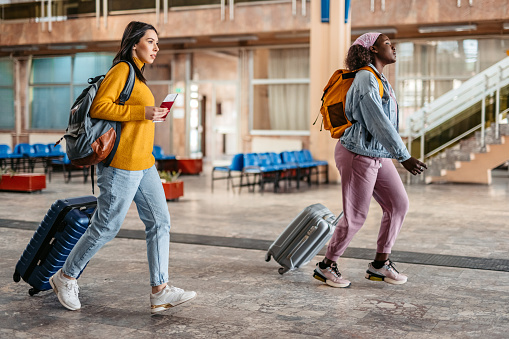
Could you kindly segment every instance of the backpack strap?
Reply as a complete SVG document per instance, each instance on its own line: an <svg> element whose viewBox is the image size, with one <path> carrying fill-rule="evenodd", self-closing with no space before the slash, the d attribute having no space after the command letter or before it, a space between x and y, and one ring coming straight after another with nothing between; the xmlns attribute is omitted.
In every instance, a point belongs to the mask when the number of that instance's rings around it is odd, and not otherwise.
<svg viewBox="0 0 509 339"><path fill-rule="evenodd" d="M135 72L133 66L129 62L125 61L120 61L127 63L129 67L129 73L128 78L124 87L118 99L118 104L123 106L128 99L129 99L133 89L135 81ZM109 166L111 163L118 147L121 131L121 122L116 121L118 122L114 122L115 127L116 137L115 142L111 152L108 156L103 162L105 166Z"/></svg>
<svg viewBox="0 0 509 339"><path fill-rule="evenodd" d="M379 85L379 89L380 97L383 97L384 90L383 85L381 79L377 73L369 66L365 66L359 69L360 70L366 70L372 73L375 77Z"/></svg>
<svg viewBox="0 0 509 339"><path fill-rule="evenodd" d="M359 69L360 70L366 70L374 74L379 86L379 92L381 99L383 96L384 90L383 85L381 79L377 73L369 66L366 66ZM367 132L366 141L369 142L371 141L372 137L371 132L370 134L368 130Z"/></svg>
<svg viewBox="0 0 509 339"><path fill-rule="evenodd" d="M135 81L135 72L133 67L130 62L124 61L120 61L122 62L126 62L129 67L129 75L125 85L118 99L118 104L123 106L128 99L129 99L133 89Z"/></svg>

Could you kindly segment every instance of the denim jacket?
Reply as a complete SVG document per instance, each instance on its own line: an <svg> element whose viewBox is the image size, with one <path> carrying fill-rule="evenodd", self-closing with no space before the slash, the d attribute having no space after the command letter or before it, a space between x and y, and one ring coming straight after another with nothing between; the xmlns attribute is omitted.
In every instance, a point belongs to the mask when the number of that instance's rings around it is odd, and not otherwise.
<svg viewBox="0 0 509 339"><path fill-rule="evenodd" d="M394 158L401 162L409 159L410 155L398 132L398 107L394 91L384 75L379 73L371 63L369 66L380 76L384 89L383 98L380 97L378 81L370 71L360 70L357 74L347 94L345 104L345 112L347 117L353 124L344 133L340 141L345 148L354 153L370 157L387 158Z"/></svg>

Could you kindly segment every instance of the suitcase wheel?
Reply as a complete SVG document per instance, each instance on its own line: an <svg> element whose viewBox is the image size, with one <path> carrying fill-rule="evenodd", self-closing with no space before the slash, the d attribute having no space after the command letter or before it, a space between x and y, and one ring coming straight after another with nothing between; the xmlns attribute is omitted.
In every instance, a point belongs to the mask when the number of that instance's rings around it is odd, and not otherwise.
<svg viewBox="0 0 509 339"><path fill-rule="evenodd" d="M271 256L268 252L265 256L265 261L268 262L271 260Z"/></svg>
<svg viewBox="0 0 509 339"><path fill-rule="evenodd" d="M13 279L15 283L16 281L16 283L20 281L21 279L20 273L17 271L15 271L13 275Z"/></svg>
<svg viewBox="0 0 509 339"><path fill-rule="evenodd" d="M279 274L283 275L285 273L289 271L289 269L284 267L280 267L278 270Z"/></svg>
<svg viewBox="0 0 509 339"><path fill-rule="evenodd" d="M31 288L30 290L29 288L29 294L30 296L34 296L34 295L39 293L41 291L35 288Z"/></svg>

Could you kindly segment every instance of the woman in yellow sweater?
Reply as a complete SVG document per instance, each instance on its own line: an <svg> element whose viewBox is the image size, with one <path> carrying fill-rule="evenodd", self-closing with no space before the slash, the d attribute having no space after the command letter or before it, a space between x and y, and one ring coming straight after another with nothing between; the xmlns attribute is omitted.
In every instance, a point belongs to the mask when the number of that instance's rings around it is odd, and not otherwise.
<svg viewBox="0 0 509 339"><path fill-rule="evenodd" d="M50 278L50 283L63 306L71 310L79 310L81 306L78 296L77 278L88 262L101 247L116 236L124 220L132 201L136 203L139 215L146 227L146 242L152 292L150 296L152 314L156 313L190 300L196 296L195 291L187 291L168 285L169 240L170 216L162 184L155 166L155 160L152 154L154 139L154 120L165 120L168 109L154 106L154 98L143 75L144 65L153 63L159 50L157 31L152 25L132 21L126 28L123 35L120 49L113 61L113 66L106 75L98 91L91 108L90 117L122 122L121 136L117 150L109 168L102 163L97 164L97 182L100 192L96 211L92 217L91 224L69 255L62 269ZM119 61L128 61L133 67L136 74L136 80L130 97L123 106L116 103L128 77L130 67L125 63Z"/></svg>

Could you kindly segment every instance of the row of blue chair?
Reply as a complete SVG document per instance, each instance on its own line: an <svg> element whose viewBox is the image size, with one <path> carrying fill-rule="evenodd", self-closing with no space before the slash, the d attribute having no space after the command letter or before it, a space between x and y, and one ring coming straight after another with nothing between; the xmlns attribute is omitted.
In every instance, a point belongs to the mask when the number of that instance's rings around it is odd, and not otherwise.
<svg viewBox="0 0 509 339"><path fill-rule="evenodd" d="M72 165L67 155L62 149L61 145L34 143L36 144L20 143L15 146L13 150L6 144L0 144L0 165L2 169L9 166L15 171L28 171L33 172L37 163L42 163L45 172L51 181L51 172L53 168L62 169L66 183L70 181L73 172L77 170L83 170L84 180L86 183L88 174L88 167L80 167ZM160 146L154 144L153 154L158 164L165 168L168 168L168 162L175 161L176 157L173 155L166 155ZM170 164L174 167L174 164Z"/></svg>
<svg viewBox="0 0 509 339"><path fill-rule="evenodd" d="M304 179L311 185L311 178L314 173L316 177L316 182L318 185L320 174L325 174L325 183L328 183L328 162L314 160L309 150L305 149L298 151L286 151L279 153L272 152L258 153L241 153L234 155L230 166L215 166L212 170L212 180L211 189L214 190L214 181L219 180L227 180L227 191L230 187L239 187L239 194L242 187L246 186L253 192L256 185L263 193L265 184L271 181L274 185L274 193L280 189L280 181L284 179L285 189L291 184L291 180L295 180L298 190L300 181ZM239 178L239 185L234 185L234 178ZM216 171L220 173L220 176L215 175ZM318 168L324 168L321 173Z"/></svg>
<svg viewBox="0 0 509 339"><path fill-rule="evenodd" d="M9 166L15 171L24 171L34 172L36 164L40 162L43 166L46 175L51 182L51 175L54 169L61 169L64 175L65 182L69 182L72 176L72 173L78 170L83 174L84 182L87 182L88 172L88 167L80 167L72 165L67 155L62 149L61 145L36 143L35 144L21 143L15 146L13 150L6 144L0 144L0 164L2 168Z"/></svg>
<svg viewBox="0 0 509 339"><path fill-rule="evenodd" d="M13 170L20 170L22 164L24 172L28 169L32 173L37 162L41 162L46 170L50 159L57 159L62 157L66 154L62 150L60 145L49 144L35 143L37 144L20 143L15 146L13 150L10 149L9 145L3 144L0 145L0 159L2 167L6 167L8 162Z"/></svg>

